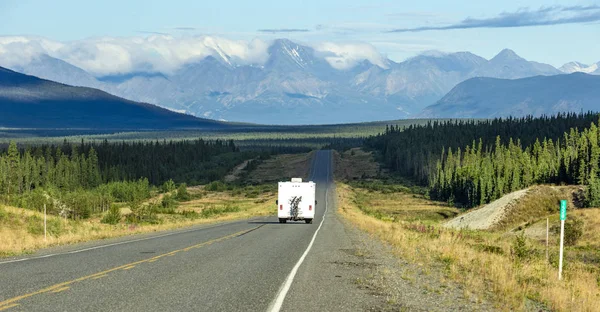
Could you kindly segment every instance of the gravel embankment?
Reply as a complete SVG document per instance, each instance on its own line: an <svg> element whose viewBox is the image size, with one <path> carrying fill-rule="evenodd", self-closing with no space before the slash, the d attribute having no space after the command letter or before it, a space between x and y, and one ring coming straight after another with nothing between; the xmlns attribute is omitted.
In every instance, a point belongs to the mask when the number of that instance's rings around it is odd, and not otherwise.
<svg viewBox="0 0 600 312"><path fill-rule="evenodd" d="M528 193L529 189L524 189L508 194L493 202L478 209L473 210L459 216L447 222L444 226L450 228L458 228L481 229L483 230L488 229L494 225L500 220L501 220L507 210L511 208L517 201Z"/></svg>

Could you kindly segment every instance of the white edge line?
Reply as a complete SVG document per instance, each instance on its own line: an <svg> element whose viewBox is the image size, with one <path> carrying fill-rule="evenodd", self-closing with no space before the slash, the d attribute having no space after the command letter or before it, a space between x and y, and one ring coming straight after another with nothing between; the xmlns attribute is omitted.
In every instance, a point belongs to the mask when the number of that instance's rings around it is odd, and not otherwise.
<svg viewBox="0 0 600 312"><path fill-rule="evenodd" d="M279 312L282 306L286 296L290 288L299 268L308 254L316 238L318 233L322 226L325 219L328 208L328 200L329 186L326 191L325 202L325 209L322 220L319 226L315 232L310 243L305 251L293 268L284 283L281 287L275 300L272 302L267 311L272 312ZM329 183L330 172L328 170L327 179L327 183Z"/></svg>
<svg viewBox="0 0 600 312"><path fill-rule="evenodd" d="M0 265L5 264L20 262L39 259L62 255L73 254L98 249L131 243L153 239L155 239L174 235L181 234L202 230L209 229L232 223L238 222L240 221L233 221L235 222L216 224L216 225L181 231L174 232L160 235L143 238L132 240L97 246L61 253L44 255L35 257L17 259L0 262ZM139 234L144 234L143 232Z"/></svg>

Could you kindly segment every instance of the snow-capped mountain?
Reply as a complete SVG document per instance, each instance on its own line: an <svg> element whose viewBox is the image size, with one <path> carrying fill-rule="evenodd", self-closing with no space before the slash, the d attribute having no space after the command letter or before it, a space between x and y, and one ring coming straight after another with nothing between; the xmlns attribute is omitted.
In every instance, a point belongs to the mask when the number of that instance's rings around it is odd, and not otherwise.
<svg viewBox="0 0 600 312"><path fill-rule="evenodd" d="M563 73L549 65L527 61L510 50L504 50L489 61L469 52L449 53L429 53L417 56L400 63L385 59L376 65L367 59L348 66L334 66L331 62L335 57L309 46L299 44L286 39L274 40L267 50L269 56L264 63L250 64L239 62L234 56L228 55L218 42L203 42L212 51L208 56L188 62L173 72L159 73L151 70L107 77L95 77L81 69L64 61L46 56L14 69L18 71L67 84L94 87L124 98L158 105L176 111L184 111L195 116L236 121L277 124L333 123L396 119L414 116L427 106L433 104L459 83L473 77L520 78L541 75L554 75Z"/></svg>
<svg viewBox="0 0 600 312"><path fill-rule="evenodd" d="M570 73L579 72L591 74L599 74L600 76L600 62L590 65L583 64L578 62L569 62L558 69L565 73L570 74Z"/></svg>

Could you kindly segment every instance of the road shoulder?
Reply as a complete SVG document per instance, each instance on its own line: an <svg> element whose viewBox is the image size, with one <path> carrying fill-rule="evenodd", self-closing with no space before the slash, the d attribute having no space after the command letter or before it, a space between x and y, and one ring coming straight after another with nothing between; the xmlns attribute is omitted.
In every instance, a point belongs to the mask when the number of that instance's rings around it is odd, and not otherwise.
<svg viewBox="0 0 600 312"><path fill-rule="evenodd" d="M481 302L468 295L460 286L444 277L443 268L431 268L405 261L398 257L392 247L356 227L337 212L334 206L327 214L325 222L312 250L301 267L283 306L284 311L316 310L323 311L459 311L494 311L493 307L488 302ZM333 203L336 197L333 190L330 195Z"/></svg>

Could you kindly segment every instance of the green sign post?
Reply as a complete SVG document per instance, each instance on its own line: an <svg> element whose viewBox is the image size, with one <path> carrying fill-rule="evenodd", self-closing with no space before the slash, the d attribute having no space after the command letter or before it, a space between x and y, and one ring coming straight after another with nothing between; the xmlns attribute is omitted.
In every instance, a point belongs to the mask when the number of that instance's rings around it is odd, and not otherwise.
<svg viewBox="0 0 600 312"><path fill-rule="evenodd" d="M566 218L567 212L567 200L561 200L560 205L560 216L561 224L560 241L559 262L559 275L558 277L560 281L562 278L563 256L564 233L564 226Z"/></svg>
<svg viewBox="0 0 600 312"><path fill-rule="evenodd" d="M566 221L567 209L567 200L561 200L560 205L560 220L564 221L565 219Z"/></svg>

